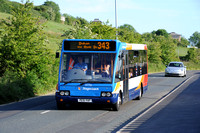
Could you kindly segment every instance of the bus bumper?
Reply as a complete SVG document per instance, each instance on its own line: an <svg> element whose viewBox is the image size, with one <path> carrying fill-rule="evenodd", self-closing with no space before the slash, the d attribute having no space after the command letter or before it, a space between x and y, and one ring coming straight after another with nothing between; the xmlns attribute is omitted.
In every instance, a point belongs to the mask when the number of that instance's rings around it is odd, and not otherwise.
<svg viewBox="0 0 200 133"><path fill-rule="evenodd" d="M118 94L112 94L112 96L110 97L79 97L81 96L77 97L73 96L74 97L70 96L64 96L58 95L60 94L56 92L55 96L56 100L57 103L70 104L85 103L100 104L115 104L117 102Z"/></svg>

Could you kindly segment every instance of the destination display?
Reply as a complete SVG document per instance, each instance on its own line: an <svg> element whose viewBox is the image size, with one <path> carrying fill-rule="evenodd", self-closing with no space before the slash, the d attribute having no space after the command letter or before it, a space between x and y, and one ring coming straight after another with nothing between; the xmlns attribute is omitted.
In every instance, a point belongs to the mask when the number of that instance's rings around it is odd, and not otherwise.
<svg viewBox="0 0 200 133"><path fill-rule="evenodd" d="M115 51L116 49L116 42L114 41L66 41L68 40L64 41L64 50L73 50L88 51Z"/></svg>

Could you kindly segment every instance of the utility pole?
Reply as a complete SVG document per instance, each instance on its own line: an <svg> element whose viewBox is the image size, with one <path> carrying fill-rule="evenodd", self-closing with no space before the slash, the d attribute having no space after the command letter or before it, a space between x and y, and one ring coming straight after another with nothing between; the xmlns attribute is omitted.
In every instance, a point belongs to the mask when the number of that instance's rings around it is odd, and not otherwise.
<svg viewBox="0 0 200 133"><path fill-rule="evenodd" d="M115 0L115 22L116 34L116 40L118 39L117 35L118 37L117 26L117 2L116 1L118 0Z"/></svg>

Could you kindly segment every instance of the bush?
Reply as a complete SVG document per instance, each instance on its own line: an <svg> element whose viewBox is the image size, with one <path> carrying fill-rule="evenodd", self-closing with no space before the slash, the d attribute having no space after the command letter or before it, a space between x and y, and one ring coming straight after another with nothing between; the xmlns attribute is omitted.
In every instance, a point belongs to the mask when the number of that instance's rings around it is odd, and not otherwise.
<svg viewBox="0 0 200 133"><path fill-rule="evenodd" d="M23 78L19 77L17 73L12 71L8 71L4 73L4 74L0 79L0 104L6 103L14 101L18 101L29 97L33 97L34 96L33 87L34 89L34 84L32 84L30 80L26 78Z"/></svg>
<svg viewBox="0 0 200 133"><path fill-rule="evenodd" d="M198 49L194 48L190 48L187 53L187 54L185 58L187 61L191 61L195 63L199 63L199 61L200 53Z"/></svg>
<svg viewBox="0 0 200 133"><path fill-rule="evenodd" d="M160 63L153 63L149 62L148 65L148 73L162 72L164 72L166 67L165 66L164 64Z"/></svg>

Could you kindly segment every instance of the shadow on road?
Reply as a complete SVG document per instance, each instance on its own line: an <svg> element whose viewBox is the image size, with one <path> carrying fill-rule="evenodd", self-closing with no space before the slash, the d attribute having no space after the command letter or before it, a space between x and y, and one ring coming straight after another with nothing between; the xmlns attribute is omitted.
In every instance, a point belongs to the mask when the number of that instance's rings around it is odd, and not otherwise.
<svg viewBox="0 0 200 133"><path fill-rule="evenodd" d="M48 95L46 96L42 96L36 97L21 101L8 104L0 105L0 111L4 112L9 111L19 111L21 112L27 110L57 110L56 104L55 95ZM72 106L66 105L66 108L63 110L76 110L74 111L83 110L109 110L111 109L106 106L104 106L92 104L76 104Z"/></svg>
<svg viewBox="0 0 200 133"><path fill-rule="evenodd" d="M55 101L55 96L53 95L47 95L45 96L41 96L32 98L17 102L15 102L8 104L0 105L0 111L18 110L37 110L37 107L36 109L35 107L36 107L47 104L47 103ZM39 110L41 110L41 108L38 108L38 111Z"/></svg>

